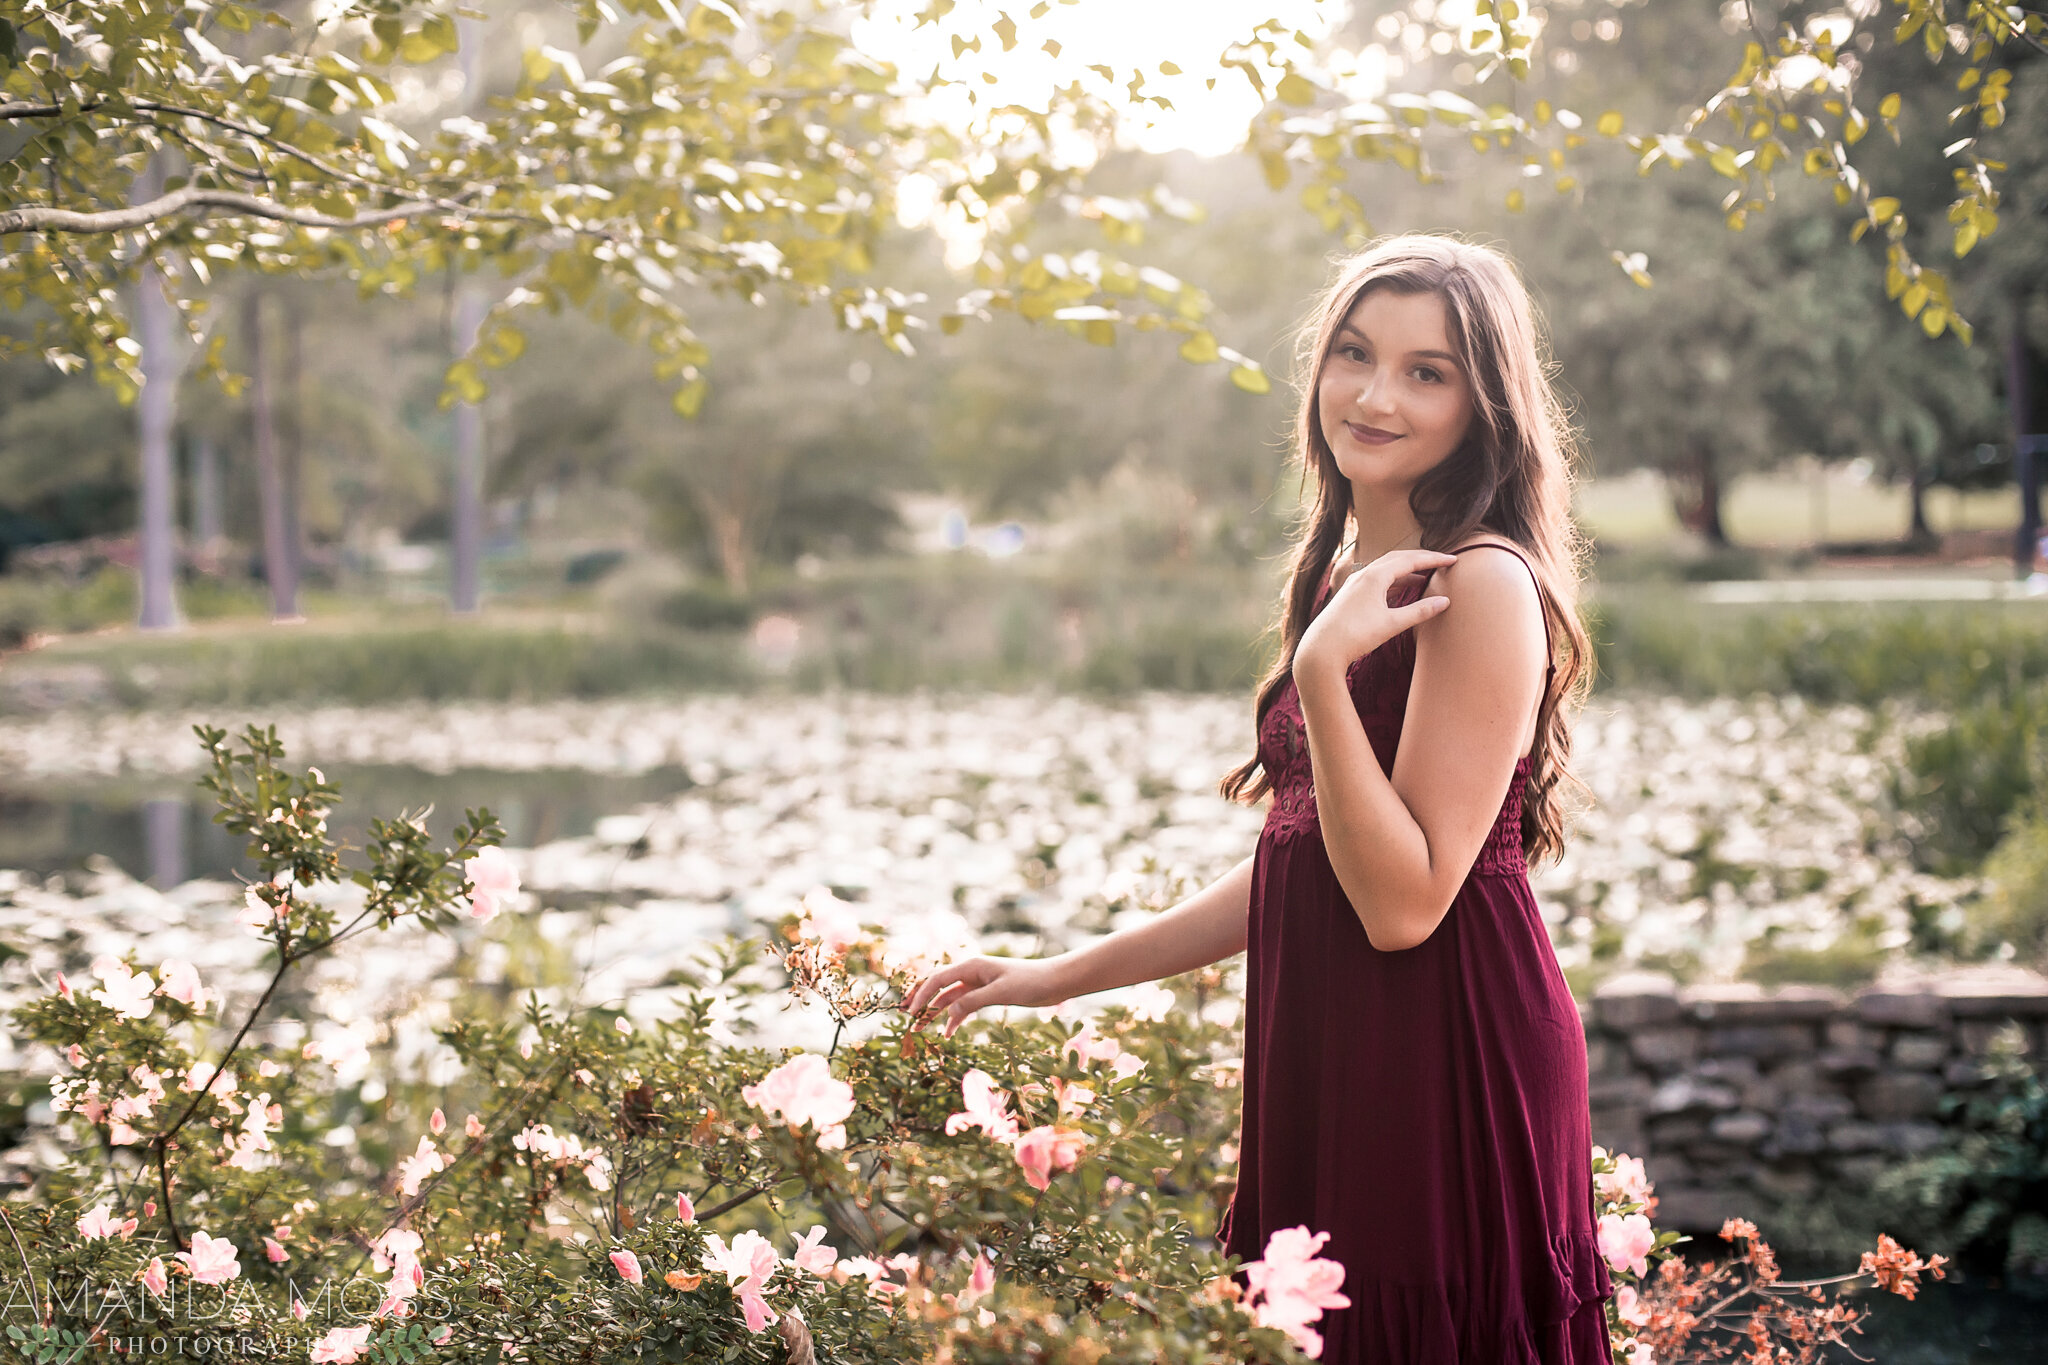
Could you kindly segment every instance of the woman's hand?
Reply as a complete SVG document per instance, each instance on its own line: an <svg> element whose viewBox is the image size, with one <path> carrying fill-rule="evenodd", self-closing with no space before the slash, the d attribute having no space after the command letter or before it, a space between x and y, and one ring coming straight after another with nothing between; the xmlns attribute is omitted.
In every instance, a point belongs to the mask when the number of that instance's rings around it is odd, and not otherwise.
<svg viewBox="0 0 2048 1365"><path fill-rule="evenodd" d="M1399 609L1388 606L1388 597L1396 581L1411 574L1429 574L1457 562L1455 555L1425 550L1401 550L1387 553L1351 574L1307 628L1297 645L1293 666L1298 675L1304 668L1341 670L1395 636L1433 617L1449 607L1449 598L1431 595Z"/></svg>
<svg viewBox="0 0 2048 1365"><path fill-rule="evenodd" d="M1057 1004L1065 998L1057 983L1051 960L977 957L945 967L924 980L912 992L903 1006L919 1027L926 1013L943 1010L947 1013L946 1036L951 1037L967 1017L981 1009L1002 1004L1035 1007Z"/></svg>

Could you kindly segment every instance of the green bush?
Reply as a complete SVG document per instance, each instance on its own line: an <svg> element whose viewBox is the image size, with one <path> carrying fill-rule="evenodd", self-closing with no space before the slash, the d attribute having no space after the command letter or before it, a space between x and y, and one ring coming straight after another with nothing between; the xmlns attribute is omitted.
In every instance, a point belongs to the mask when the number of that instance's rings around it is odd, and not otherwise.
<svg viewBox="0 0 2048 1365"><path fill-rule="evenodd" d="M2048 964L2048 804L2038 798L2026 809L2009 820L2006 833L1987 860L1983 870L1993 888L1971 908L1972 923L1979 937L1989 944L2010 943L2023 961Z"/></svg>
<svg viewBox="0 0 2048 1365"><path fill-rule="evenodd" d="M656 610L660 619L672 626L689 630L727 630L744 629L752 624L756 613L750 601L721 584L694 584L663 599Z"/></svg>
<svg viewBox="0 0 2048 1365"><path fill-rule="evenodd" d="M1999 842L2010 817L2036 790L2036 776L2041 772L2043 740L2048 736L2048 683L2037 683L2010 696L1997 696L1957 709L1943 728L1907 740L1907 772L1893 778L1895 800L1913 815L1915 856L1924 867L1957 876L1975 869Z"/></svg>

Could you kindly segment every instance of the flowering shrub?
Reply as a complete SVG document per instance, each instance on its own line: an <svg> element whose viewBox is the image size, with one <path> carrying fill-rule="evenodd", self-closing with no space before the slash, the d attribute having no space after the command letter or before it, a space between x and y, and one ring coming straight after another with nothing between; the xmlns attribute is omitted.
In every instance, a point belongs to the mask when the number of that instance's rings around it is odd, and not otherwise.
<svg viewBox="0 0 2048 1365"><path fill-rule="evenodd" d="M68 1146L37 1172L33 1202L0 1207L35 1308L34 1341L165 1355L223 1350L293 1361L945 1361L1284 1361L1321 1353L1316 1321L1349 1301L1320 1229L1277 1232L1259 1260L1236 1268L1216 1250L1215 1231L1234 1179L1238 1039L1201 1006L1223 983L1214 970L1142 990L1089 1021L977 1022L950 1039L903 1018L897 1002L931 960L871 934L855 907L816 891L777 935L772 975L741 945L727 944L655 1009L459 1008L438 1039L460 1071L445 1088L397 1076L378 1102L336 1080L361 1043L296 1043L314 1022L293 973L368 930L431 933L517 911L522 891L489 812L469 812L449 848L434 848L418 818L373 822L362 866L346 867L325 826L336 791L317 770L289 776L274 732L201 730L222 824L247 838L254 871L241 918L275 960L259 997L231 1011L186 962L93 961L93 989L65 978L16 1015L19 1035L47 1049ZM1854 1321L1794 1302L1750 1228L1739 1267L1689 1271L1650 1221L1655 1199L1639 1161L1594 1152L1602 1250L1622 1285L1609 1317L1625 1360L1678 1359L1725 1327L1728 1276L1765 1302L1749 1323L1817 1339ZM816 1031L805 1047L750 1042L748 998L786 994ZM1903 1293L1930 1264L1889 1247L1863 1269Z"/></svg>

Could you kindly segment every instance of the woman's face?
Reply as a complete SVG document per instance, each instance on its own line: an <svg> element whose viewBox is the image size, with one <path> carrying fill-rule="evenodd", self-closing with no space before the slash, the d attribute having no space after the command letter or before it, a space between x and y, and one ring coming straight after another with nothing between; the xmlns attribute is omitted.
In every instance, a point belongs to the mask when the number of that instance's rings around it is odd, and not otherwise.
<svg viewBox="0 0 2048 1365"><path fill-rule="evenodd" d="M1361 295L1339 327L1323 365L1316 395L1320 427L1340 469L1360 497L1405 499L1417 482L1461 445L1474 418L1473 384L1454 354L1445 306L1435 293L1404 294L1382 287Z"/></svg>

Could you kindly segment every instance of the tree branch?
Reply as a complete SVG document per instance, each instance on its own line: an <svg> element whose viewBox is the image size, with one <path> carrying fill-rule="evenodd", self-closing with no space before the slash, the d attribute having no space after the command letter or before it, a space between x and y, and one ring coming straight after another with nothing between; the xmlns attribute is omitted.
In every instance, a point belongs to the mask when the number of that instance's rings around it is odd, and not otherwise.
<svg viewBox="0 0 2048 1365"><path fill-rule="evenodd" d="M417 215L445 211L424 200L365 212L350 218L339 218L309 210L293 208L239 192L186 186L146 203L113 210L83 212L44 206L0 211L0 235L23 231L93 233L116 232L137 228L193 210L217 210L311 227L352 230Z"/></svg>

